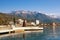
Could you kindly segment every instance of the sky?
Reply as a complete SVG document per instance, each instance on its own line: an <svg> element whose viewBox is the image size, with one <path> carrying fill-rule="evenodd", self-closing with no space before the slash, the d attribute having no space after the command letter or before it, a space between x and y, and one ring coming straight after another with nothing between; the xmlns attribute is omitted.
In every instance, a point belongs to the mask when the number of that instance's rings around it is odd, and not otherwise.
<svg viewBox="0 0 60 40"><path fill-rule="evenodd" d="M0 0L0 12L7 12L7 13L12 11L19 10L25 10L36 11L46 14L53 15L60 16L60 0Z"/></svg>

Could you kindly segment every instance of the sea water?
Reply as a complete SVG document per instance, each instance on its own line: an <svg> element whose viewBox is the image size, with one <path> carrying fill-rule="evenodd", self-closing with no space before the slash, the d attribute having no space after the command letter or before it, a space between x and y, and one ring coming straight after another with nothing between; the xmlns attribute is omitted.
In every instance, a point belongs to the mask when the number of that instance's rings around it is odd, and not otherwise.
<svg viewBox="0 0 60 40"><path fill-rule="evenodd" d="M0 37L0 40L60 40L60 26L44 26L44 28L42 32L38 31L40 32L34 31L36 32L32 32L32 31L28 33L27 32L19 34L13 35L8 36Z"/></svg>

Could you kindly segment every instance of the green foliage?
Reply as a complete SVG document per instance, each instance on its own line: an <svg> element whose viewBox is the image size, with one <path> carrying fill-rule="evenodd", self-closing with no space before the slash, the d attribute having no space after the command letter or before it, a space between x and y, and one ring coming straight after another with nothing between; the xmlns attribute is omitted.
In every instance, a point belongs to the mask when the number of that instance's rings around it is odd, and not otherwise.
<svg viewBox="0 0 60 40"><path fill-rule="evenodd" d="M3 24L5 25L10 23L8 22L12 20L12 19L11 15L2 13L0 13L0 25L4 25Z"/></svg>

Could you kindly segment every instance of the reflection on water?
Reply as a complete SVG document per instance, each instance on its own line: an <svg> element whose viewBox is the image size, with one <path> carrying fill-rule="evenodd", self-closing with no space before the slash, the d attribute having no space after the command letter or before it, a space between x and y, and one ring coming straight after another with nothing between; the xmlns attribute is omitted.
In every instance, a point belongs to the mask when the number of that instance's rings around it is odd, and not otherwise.
<svg viewBox="0 0 60 40"><path fill-rule="evenodd" d="M55 38L57 38L56 27L57 26L53 26L53 34Z"/></svg>
<svg viewBox="0 0 60 40"><path fill-rule="evenodd" d="M17 35L4 37L0 38L0 40L60 40L60 26L44 26L44 28L43 32L31 32L27 33L27 32L20 34Z"/></svg>

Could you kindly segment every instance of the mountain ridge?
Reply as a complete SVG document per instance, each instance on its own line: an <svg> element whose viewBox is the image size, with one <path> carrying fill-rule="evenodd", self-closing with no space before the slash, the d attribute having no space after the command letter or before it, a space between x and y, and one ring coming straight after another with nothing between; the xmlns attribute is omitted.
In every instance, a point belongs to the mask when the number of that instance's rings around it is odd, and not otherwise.
<svg viewBox="0 0 60 40"><path fill-rule="evenodd" d="M59 22L60 21L60 19L56 18L52 18L49 16L39 12L33 11L34 12L30 11L14 11L14 13L12 12L11 14L15 15L14 14L19 17L21 18L21 17L27 20L33 20L31 21L40 20L40 22L49 22L47 23L52 22ZM57 21L58 19L59 21Z"/></svg>
<svg viewBox="0 0 60 40"><path fill-rule="evenodd" d="M15 20L22 19L26 19L29 23L31 21L32 22L36 22L34 21L39 20L41 24L42 23L50 23L55 22L60 23L60 19L58 18L52 18L47 15L43 14L39 12L33 11L35 12L27 11L26 12L20 11L18 12L16 11L9 13L0 13L0 24L9 24L10 21L13 21L13 18L17 19Z"/></svg>

